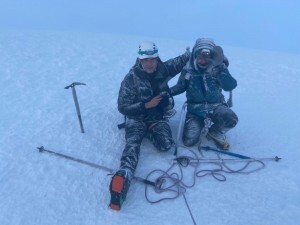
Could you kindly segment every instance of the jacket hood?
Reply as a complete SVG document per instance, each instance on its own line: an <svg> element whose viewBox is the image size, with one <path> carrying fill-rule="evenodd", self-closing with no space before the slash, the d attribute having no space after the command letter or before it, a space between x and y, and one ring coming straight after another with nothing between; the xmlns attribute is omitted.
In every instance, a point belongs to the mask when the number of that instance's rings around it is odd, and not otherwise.
<svg viewBox="0 0 300 225"><path fill-rule="evenodd" d="M197 71L198 69L199 68L195 68L195 58L196 52L197 52L202 49L208 49L212 51L213 51L215 46L216 46L213 40L209 38L200 38L198 39L197 39L194 46L193 47L191 56L188 64L189 64L190 67Z"/></svg>

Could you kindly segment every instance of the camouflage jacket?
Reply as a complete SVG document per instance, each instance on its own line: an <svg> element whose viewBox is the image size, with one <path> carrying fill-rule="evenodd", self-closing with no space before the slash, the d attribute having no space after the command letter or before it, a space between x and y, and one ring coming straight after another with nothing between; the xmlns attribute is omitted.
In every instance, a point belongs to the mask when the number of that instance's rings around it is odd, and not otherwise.
<svg viewBox="0 0 300 225"><path fill-rule="evenodd" d="M144 71L138 63L133 66L125 77L121 84L119 92L118 101L118 111L127 117L132 119L136 119L146 121L158 120L162 119L164 113L164 109L165 105L161 104L169 100L163 99L162 101L157 107L150 109L145 109L145 103L149 101L154 97L158 95L163 91L168 94L169 92L168 80L180 73L183 68L186 64L189 58L189 54L187 51L186 53L173 59L163 62L159 59L157 70L153 74L149 74Z"/></svg>

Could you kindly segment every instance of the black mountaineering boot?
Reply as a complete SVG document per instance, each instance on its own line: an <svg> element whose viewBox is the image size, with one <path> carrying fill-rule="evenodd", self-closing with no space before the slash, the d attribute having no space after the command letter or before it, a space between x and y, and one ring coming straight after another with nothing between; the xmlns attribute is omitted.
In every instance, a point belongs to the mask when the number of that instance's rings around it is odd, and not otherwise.
<svg viewBox="0 0 300 225"><path fill-rule="evenodd" d="M111 198L110 202L109 207L114 210L120 210L123 202L125 201L128 189L129 189L131 179L130 178L131 171L129 171L125 169L119 169L112 178L110 185L110 190Z"/></svg>

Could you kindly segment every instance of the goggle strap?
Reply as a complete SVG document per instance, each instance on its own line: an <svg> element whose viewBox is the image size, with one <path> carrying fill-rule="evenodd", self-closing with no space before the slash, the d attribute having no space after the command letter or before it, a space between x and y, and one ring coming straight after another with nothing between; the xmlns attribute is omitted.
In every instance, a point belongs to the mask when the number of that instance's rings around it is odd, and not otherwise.
<svg viewBox="0 0 300 225"><path fill-rule="evenodd" d="M157 49L153 50L141 51L138 51L138 54L141 55L153 55L159 52L158 51Z"/></svg>

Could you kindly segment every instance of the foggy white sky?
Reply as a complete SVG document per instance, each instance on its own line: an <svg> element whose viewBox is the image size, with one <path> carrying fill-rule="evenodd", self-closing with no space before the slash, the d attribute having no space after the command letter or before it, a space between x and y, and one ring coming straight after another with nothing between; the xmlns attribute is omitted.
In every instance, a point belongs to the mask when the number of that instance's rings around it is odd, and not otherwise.
<svg viewBox="0 0 300 225"><path fill-rule="evenodd" d="M154 0L150 1L134 0L0 0L0 30L13 30L36 29L103 32L129 34L154 37L189 40L193 41L199 37L211 37L219 44L288 52L300 54L300 1L296 0L208 0L204 1L198 0Z"/></svg>

